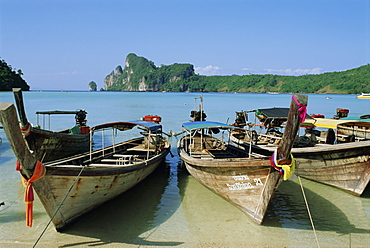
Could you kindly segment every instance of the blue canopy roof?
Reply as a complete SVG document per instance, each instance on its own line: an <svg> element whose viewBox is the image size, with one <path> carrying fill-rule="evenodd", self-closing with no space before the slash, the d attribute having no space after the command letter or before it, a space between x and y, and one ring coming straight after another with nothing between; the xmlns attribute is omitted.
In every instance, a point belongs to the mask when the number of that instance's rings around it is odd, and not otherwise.
<svg viewBox="0 0 370 248"><path fill-rule="evenodd" d="M137 120L136 121L120 122L118 122L106 123L95 126L91 129L96 130L107 128L116 128L122 131L128 130L138 125L144 127L146 130L151 131L157 130L162 128L162 125L147 121Z"/></svg>
<svg viewBox="0 0 370 248"><path fill-rule="evenodd" d="M183 127L189 131L196 129L213 128L218 128L225 129L234 128L236 127L232 126L222 123L218 122L206 121L196 121L194 122L187 122L182 124Z"/></svg>

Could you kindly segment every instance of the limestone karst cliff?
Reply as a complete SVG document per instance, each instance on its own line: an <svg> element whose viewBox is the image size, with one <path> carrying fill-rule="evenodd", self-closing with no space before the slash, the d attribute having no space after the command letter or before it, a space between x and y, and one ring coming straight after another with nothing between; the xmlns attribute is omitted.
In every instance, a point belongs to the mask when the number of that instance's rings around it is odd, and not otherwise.
<svg viewBox="0 0 370 248"><path fill-rule="evenodd" d="M370 72L370 64L344 71L310 75L292 76L265 74L233 75L221 75L207 76L194 73L194 66L190 64L177 64L156 66L153 62L143 57L130 53L126 58L125 65L123 69L119 66L107 76L104 81L104 90L119 91L166 91L179 92L190 91L197 92L201 91L210 92L236 92L245 93L249 92L258 93L274 92L287 93L309 93L328 94L332 93L337 94L359 94L362 92L370 92L370 86L369 82Z"/></svg>
<svg viewBox="0 0 370 248"><path fill-rule="evenodd" d="M165 65L158 67L151 61L143 57L140 57L135 54L130 53L126 58L124 69L119 65L117 68L104 78L104 90L138 91L159 91L164 90L162 86L166 83L176 82L179 80L188 78L195 75L193 65L189 64L180 64L176 63L172 65L165 66Z"/></svg>

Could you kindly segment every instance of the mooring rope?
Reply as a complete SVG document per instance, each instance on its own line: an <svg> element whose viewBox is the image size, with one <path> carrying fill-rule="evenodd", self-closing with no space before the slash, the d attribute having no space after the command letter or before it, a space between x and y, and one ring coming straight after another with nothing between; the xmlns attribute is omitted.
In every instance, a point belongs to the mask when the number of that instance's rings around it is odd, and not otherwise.
<svg viewBox="0 0 370 248"><path fill-rule="evenodd" d="M37 244L41 238L52 221L56 215L63 204L67 197L78 180L85 167L83 165L81 170L75 179L73 183L69 189L61 203L59 205L55 212L51 218L42 232L32 247L36 247Z"/></svg>
<svg viewBox="0 0 370 248"><path fill-rule="evenodd" d="M318 247L320 247L320 246L316 232L315 228L311 214L308 204L304 190L301 180L300 176L297 176L299 180L302 192L305 202L308 213L310 220L313 230L317 244Z"/></svg>

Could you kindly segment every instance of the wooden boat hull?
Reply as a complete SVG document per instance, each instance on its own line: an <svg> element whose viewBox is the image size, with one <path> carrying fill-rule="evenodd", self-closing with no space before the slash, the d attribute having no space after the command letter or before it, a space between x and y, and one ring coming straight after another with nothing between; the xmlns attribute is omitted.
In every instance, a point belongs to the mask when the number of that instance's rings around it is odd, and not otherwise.
<svg viewBox="0 0 370 248"><path fill-rule="evenodd" d="M34 153L36 159L43 162L47 162L71 156L89 151L90 147L90 134L69 134L67 129L66 132L56 132L42 129L32 128L31 133L25 137L30 150Z"/></svg>
<svg viewBox="0 0 370 248"><path fill-rule="evenodd" d="M370 123L368 122L348 122L344 123L338 124L337 128L337 132L340 134L350 136L350 135L354 135L356 137L366 139L370 139Z"/></svg>
<svg viewBox="0 0 370 248"><path fill-rule="evenodd" d="M58 131L54 131L33 127L28 121L23 101L22 89L18 88L13 89L16 104L17 106L21 129L29 148L37 160L43 162L47 162L78 154L89 151L90 147L90 128L86 125L86 121L85 119L87 112L83 110L75 111L49 111L37 112L37 114L45 114L49 116L56 114L75 114L76 124L72 129L67 129Z"/></svg>
<svg viewBox="0 0 370 248"><path fill-rule="evenodd" d="M359 142L354 142L331 145L316 145L315 147L293 148L291 151L296 161L296 167L295 174L313 181L336 187L354 195L359 196L363 193L370 181L370 141L363 141ZM261 153L269 156L276 148L276 146L267 146L251 145L252 151ZM232 141L240 147L243 147L247 150L249 150L250 144L232 135Z"/></svg>
<svg viewBox="0 0 370 248"><path fill-rule="evenodd" d="M125 192L139 183L152 173L165 158L169 151L169 144L167 144L161 153L145 161L131 165L107 165L101 164L85 166L75 166L75 160L71 160L70 165L66 164L54 166L59 162L46 164L46 173L44 177L34 183L34 187L46 211L51 218L56 214L52 221L58 231L65 229L68 225L82 215ZM43 186L38 188L38 185L49 185L48 190ZM80 156L79 162L88 157ZM57 209L64 199L64 201L58 212Z"/></svg>
<svg viewBox="0 0 370 248"><path fill-rule="evenodd" d="M195 179L215 193L236 206L253 219L258 224L262 224L268 206L275 191L281 181L281 175L270 164L269 158L253 159L245 158L205 159L198 159L188 155L183 148L180 140L178 148L179 154L185 165L188 171Z"/></svg>
<svg viewBox="0 0 370 248"><path fill-rule="evenodd" d="M140 121L106 123L93 127L93 130L117 129L123 131L131 130L135 127L142 137L115 144L93 151L46 163L38 162L30 151L18 127L18 122L14 105L10 103L0 103L0 122L2 123L10 144L20 164L19 169L23 178L31 183L57 230L61 230L81 215L123 193L140 182L156 169L159 164L163 162L170 149L170 143L162 137L162 125L151 122ZM26 226L32 226L32 191L27 191L24 198L27 202Z"/></svg>

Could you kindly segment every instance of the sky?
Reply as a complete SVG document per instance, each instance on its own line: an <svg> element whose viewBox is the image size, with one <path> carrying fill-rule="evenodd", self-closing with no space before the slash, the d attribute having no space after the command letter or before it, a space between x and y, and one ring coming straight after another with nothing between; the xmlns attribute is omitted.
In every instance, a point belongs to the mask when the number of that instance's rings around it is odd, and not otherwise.
<svg viewBox="0 0 370 248"><path fill-rule="evenodd" d="M232 75L265 74L294 75L315 74L352 69L370 63L370 0L31 0L0 0L0 58L17 70L22 69L23 77L33 90L87 90L89 82L95 81L99 89L104 87L104 78L119 65L124 66L126 57L130 52L146 58L158 66L179 63L189 63L193 65L196 73L203 75Z"/></svg>

